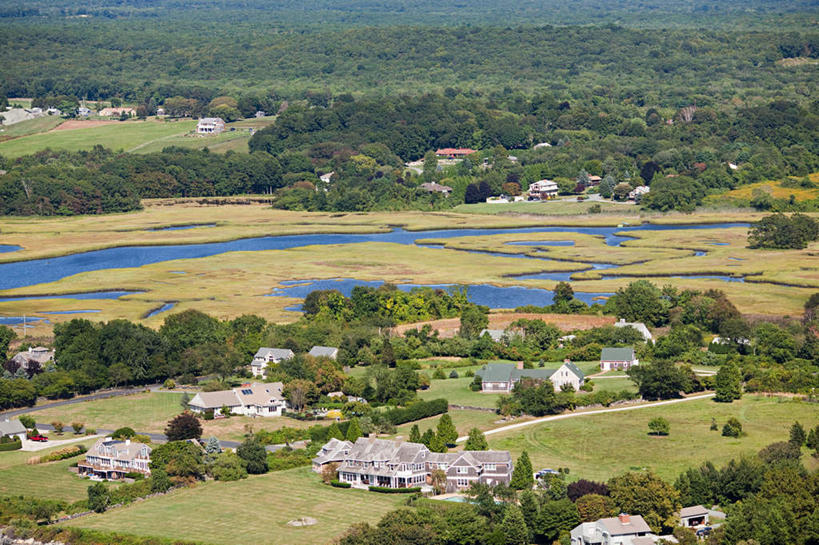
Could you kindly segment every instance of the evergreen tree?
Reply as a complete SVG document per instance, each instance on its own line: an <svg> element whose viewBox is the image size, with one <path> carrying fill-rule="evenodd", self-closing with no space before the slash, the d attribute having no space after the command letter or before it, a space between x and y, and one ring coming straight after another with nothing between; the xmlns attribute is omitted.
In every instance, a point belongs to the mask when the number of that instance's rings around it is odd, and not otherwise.
<svg viewBox="0 0 819 545"><path fill-rule="evenodd" d="M449 414L443 414L439 420L437 427L437 435L445 445L452 445L456 442L458 435L455 427Z"/></svg>
<svg viewBox="0 0 819 545"><path fill-rule="evenodd" d="M728 362L720 368L715 377L715 401L729 403L742 397L742 379L740 371L737 365L732 362Z"/></svg>
<svg viewBox="0 0 819 545"><path fill-rule="evenodd" d="M464 447L464 450L468 450L479 451L488 450L488 443L483 433L477 428L472 428L469 433L467 440Z"/></svg>
<svg viewBox="0 0 819 545"><path fill-rule="evenodd" d="M518 459L514 467L510 483L510 487L517 490L526 490L531 489L534 484L533 468L527 452L524 450Z"/></svg>
<svg viewBox="0 0 819 545"><path fill-rule="evenodd" d="M111 499L109 489L102 483L96 483L88 487L87 491L88 499L88 508L98 513L102 513L107 509Z"/></svg>
<svg viewBox="0 0 819 545"><path fill-rule="evenodd" d="M819 451L819 425L818 425L808 433L806 443L809 448Z"/></svg>
<svg viewBox="0 0 819 545"><path fill-rule="evenodd" d="M346 435L346 440L355 443L362 435L362 431L357 418L354 418L350 420Z"/></svg>
<svg viewBox="0 0 819 545"><path fill-rule="evenodd" d="M794 422L790 430L790 437L789 442L801 448L805 444L807 436L805 431L802 425L798 422Z"/></svg>
<svg viewBox="0 0 819 545"><path fill-rule="evenodd" d="M580 523L580 518L577 508L573 502L567 498L559 500L546 502L541 510L538 532L539 535L543 535L548 543L556 541L559 537L562 531L569 531Z"/></svg>
<svg viewBox="0 0 819 545"><path fill-rule="evenodd" d="M335 421L328 427L327 436L327 440L334 438L340 440L344 440L345 438L338 425Z"/></svg>
<svg viewBox="0 0 819 545"><path fill-rule="evenodd" d="M536 532L539 525L540 509L539 503L533 491L529 490L526 490L521 493L519 498L520 508L524 518L526 525L529 530L529 539L532 540Z"/></svg>
<svg viewBox="0 0 819 545"><path fill-rule="evenodd" d="M381 354L381 360L383 364L389 367L395 367L396 361L393 348L388 338L385 337Z"/></svg>
<svg viewBox="0 0 819 545"><path fill-rule="evenodd" d="M430 448L432 443L435 438L435 433L431 428L426 430L420 439L420 442L429 448Z"/></svg>
<svg viewBox="0 0 819 545"><path fill-rule="evenodd" d="M219 441L215 436L211 436L207 441L205 447L205 452L208 454L219 454L222 450Z"/></svg>
<svg viewBox="0 0 819 545"><path fill-rule="evenodd" d="M409 438L409 442L416 443L421 443L422 440L419 428L417 424L414 424L410 431Z"/></svg>
<svg viewBox="0 0 819 545"><path fill-rule="evenodd" d="M431 438L429 448L433 452L444 453L448 451L447 444L440 435L436 434Z"/></svg>
<svg viewBox="0 0 819 545"><path fill-rule="evenodd" d="M502 533L505 537L505 545L527 545L529 542L528 529L521 509L517 505L511 504L506 507L504 517L500 526Z"/></svg>

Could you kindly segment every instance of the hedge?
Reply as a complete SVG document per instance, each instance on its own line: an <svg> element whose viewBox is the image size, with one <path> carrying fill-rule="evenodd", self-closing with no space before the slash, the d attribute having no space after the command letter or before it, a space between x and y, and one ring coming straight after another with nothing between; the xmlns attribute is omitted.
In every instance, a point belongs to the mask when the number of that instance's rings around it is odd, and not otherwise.
<svg viewBox="0 0 819 545"><path fill-rule="evenodd" d="M378 486L372 486L372 485L368 487L370 491L388 494L407 493L421 493L421 487L403 488L393 488Z"/></svg>
<svg viewBox="0 0 819 545"><path fill-rule="evenodd" d="M80 455L88 451L84 445L75 445L62 448L51 453L40 457L33 457L27 462L32 465L41 463L45 463L62 460Z"/></svg>
<svg viewBox="0 0 819 545"><path fill-rule="evenodd" d="M394 425L398 425L438 415L448 411L448 401L445 399L437 399L429 401L417 401L405 408L396 408L382 413L385 419Z"/></svg>
<svg viewBox="0 0 819 545"><path fill-rule="evenodd" d="M351 483L343 482L341 482L337 480L333 480L331 481L330 482L331 486L339 488L351 488Z"/></svg>
<svg viewBox="0 0 819 545"><path fill-rule="evenodd" d="M14 440L6 443L0 443L0 452L18 450L22 448L22 442L18 440Z"/></svg>

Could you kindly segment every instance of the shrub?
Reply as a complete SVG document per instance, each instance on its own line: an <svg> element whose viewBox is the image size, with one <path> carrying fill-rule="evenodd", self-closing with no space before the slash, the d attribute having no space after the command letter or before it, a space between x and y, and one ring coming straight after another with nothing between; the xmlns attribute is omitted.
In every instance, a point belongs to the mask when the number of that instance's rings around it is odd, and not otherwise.
<svg viewBox="0 0 819 545"><path fill-rule="evenodd" d="M457 371L453 369L449 375L450 380L451 379L455 379L459 378L459 375Z"/></svg>
<svg viewBox="0 0 819 545"><path fill-rule="evenodd" d="M650 435L667 436L670 432L670 424L666 419L661 417L657 417L649 421L648 426L650 431L649 432Z"/></svg>
<svg viewBox="0 0 819 545"><path fill-rule="evenodd" d="M150 444L152 441L150 437L150 436L142 434L138 434L133 437L133 441L146 444Z"/></svg>
<svg viewBox="0 0 819 545"><path fill-rule="evenodd" d="M445 399L435 399L437 400L424 401L419 400L404 408L398 408L387 411L383 413L384 418L393 425L399 425L408 422L414 421L444 413L448 411L448 401Z"/></svg>
<svg viewBox="0 0 819 545"><path fill-rule="evenodd" d="M73 422L71 425L73 429L75 435L80 435L84 426L84 423L80 422Z"/></svg>
<svg viewBox="0 0 819 545"><path fill-rule="evenodd" d="M22 446L22 442L18 439L3 443L0 443L0 452L19 450Z"/></svg>
<svg viewBox="0 0 819 545"><path fill-rule="evenodd" d="M144 479L145 475L141 473L137 472L129 472L124 475L125 478L133 479L135 481L140 481Z"/></svg>
<svg viewBox="0 0 819 545"><path fill-rule="evenodd" d="M46 463L66 459L80 455L88 451L84 445L72 445L57 450L49 454L29 459L27 463L32 465L42 463Z"/></svg>
<svg viewBox="0 0 819 545"><path fill-rule="evenodd" d="M136 433L132 428L128 427L121 427L112 433L111 437L115 439L130 439L134 437Z"/></svg>
<svg viewBox="0 0 819 545"><path fill-rule="evenodd" d="M54 429L54 430L59 436L63 433L64 426L62 422L60 421L54 421L50 424Z"/></svg>
<svg viewBox="0 0 819 545"><path fill-rule="evenodd" d="M28 429L33 429L36 425L35 419L32 416L28 415L21 415L19 418L20 422Z"/></svg>
<svg viewBox="0 0 819 545"><path fill-rule="evenodd" d="M166 389L175 389L176 385L175 381L173 379L169 378L164 381L163 386Z"/></svg>
<svg viewBox="0 0 819 545"><path fill-rule="evenodd" d="M418 493L421 491L421 487L403 488L393 488L378 486L372 486L372 485L367 488L371 491L388 494L395 494L399 493L403 494L412 493Z"/></svg>
<svg viewBox="0 0 819 545"><path fill-rule="evenodd" d="M731 417L726 423L723 427L722 432L722 436L731 437L740 437L742 434L742 426L738 419Z"/></svg>
<svg viewBox="0 0 819 545"><path fill-rule="evenodd" d="M438 380L442 379L446 379L446 376L443 370L439 367L438 366L433 373L432 378Z"/></svg>
<svg viewBox="0 0 819 545"><path fill-rule="evenodd" d="M86 427L85 430L85 435L96 435L96 429L94 428L90 428Z"/></svg>
<svg viewBox="0 0 819 545"><path fill-rule="evenodd" d="M204 412L203 417L203 419L207 421L214 420L214 410L212 409L208 409Z"/></svg>
<svg viewBox="0 0 819 545"><path fill-rule="evenodd" d="M329 484L334 487L341 488L349 488L351 487L351 483L341 482L337 480L331 480Z"/></svg>

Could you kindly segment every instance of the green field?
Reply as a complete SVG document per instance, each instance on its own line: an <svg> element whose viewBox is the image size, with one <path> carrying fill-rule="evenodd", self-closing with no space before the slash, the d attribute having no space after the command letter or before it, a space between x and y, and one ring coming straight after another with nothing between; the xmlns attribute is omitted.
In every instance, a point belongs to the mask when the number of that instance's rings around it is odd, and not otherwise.
<svg viewBox="0 0 819 545"><path fill-rule="evenodd" d="M509 450L517 457L523 449L527 450L536 469L544 467L568 467L574 477L603 480L634 468L649 468L665 479L672 480L683 470L710 460L719 466L740 455L754 453L772 442L787 440L790 426L795 419L807 427L819 421L819 405L786 399L747 395L739 401L729 404L721 404L707 399L623 412L575 417L541 424L488 437L491 448ZM741 420L746 435L738 439L722 437L719 431L710 431L711 417L715 418L720 426L731 416ZM660 416L665 418L671 423L671 434L666 437L648 436L648 420ZM802 459L810 469L819 469L819 460L807 455Z"/></svg>
<svg viewBox="0 0 819 545"><path fill-rule="evenodd" d="M55 420L61 420L68 430L72 422L83 422L90 428L115 429L126 426L140 432L162 432L168 420L183 410L179 402L183 394L169 393L144 393L134 395L113 397L41 410L32 414L39 423L50 423Z"/></svg>
<svg viewBox="0 0 819 545"><path fill-rule="evenodd" d="M150 142L161 142L165 139L177 135L182 135L191 131L197 123L191 120L168 122L135 120L84 128L52 131L25 136L0 143L0 154L11 159L46 149L74 151L90 149L97 144L115 150L131 151Z"/></svg>
<svg viewBox="0 0 819 545"><path fill-rule="evenodd" d="M595 204L599 204L603 214L611 214L636 216L640 214L639 207L629 204L622 204L610 202L579 202L573 198L552 200L554 201L542 201L507 203L490 203L464 204L456 206L454 210L461 213L482 214L527 214L547 216L589 214L589 208Z"/></svg>
<svg viewBox="0 0 819 545"><path fill-rule="evenodd" d="M36 134L52 130L64 121L60 116L47 116L24 121L9 125L0 126L0 142L9 139L18 138L29 135Z"/></svg>
<svg viewBox="0 0 819 545"><path fill-rule="evenodd" d="M9 452L0 452L0 496L11 495L23 495L43 498L63 500L72 502L86 498L89 481L79 477L69 471L69 466L82 458L78 457L51 463L34 465L26 465L26 460L35 456L41 456L58 449L54 448L36 452L13 451ZM92 439L81 443L90 446L96 440Z"/></svg>
<svg viewBox="0 0 819 545"><path fill-rule="evenodd" d="M306 467L251 477L246 480L225 483L212 481L102 514L74 520L65 525L131 534L162 537L174 540L194 540L207 543L230 543L234 545L295 545L327 543L355 522L375 522L385 513L399 505L405 498L400 495L386 495L367 491L333 488L321 483L320 478ZM315 525L300 528L288 526L288 521L310 516L318 521Z"/></svg>

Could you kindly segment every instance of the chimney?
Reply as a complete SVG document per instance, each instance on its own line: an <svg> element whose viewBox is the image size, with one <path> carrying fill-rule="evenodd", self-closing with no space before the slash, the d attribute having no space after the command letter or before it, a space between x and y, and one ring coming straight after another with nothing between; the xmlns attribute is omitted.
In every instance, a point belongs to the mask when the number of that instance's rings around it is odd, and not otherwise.
<svg viewBox="0 0 819 545"><path fill-rule="evenodd" d="M622 319L622 318L618 321L621 323L625 323L625 319Z"/></svg>
<svg viewBox="0 0 819 545"><path fill-rule="evenodd" d="M126 439L125 443L127 447L128 446L131 444L131 440L130 439Z"/></svg>
<svg viewBox="0 0 819 545"><path fill-rule="evenodd" d="M564 360L564 364L570 364L571 362L572 361L568 358L567 358L565 359Z"/></svg>
<svg viewBox="0 0 819 545"><path fill-rule="evenodd" d="M630 515L625 513L620 513L618 517L619 521L623 524L630 524Z"/></svg>
<svg viewBox="0 0 819 545"><path fill-rule="evenodd" d="M524 362L522 361L520 361L516 363L516 366L519 371L520 370L524 369Z"/></svg>
<svg viewBox="0 0 819 545"><path fill-rule="evenodd" d="M28 353L31 353L32 351L32 347L28 347Z"/></svg>

